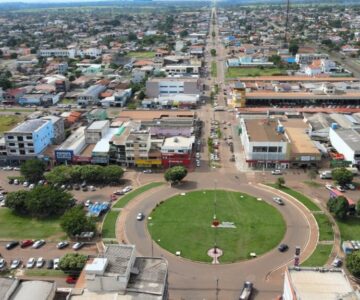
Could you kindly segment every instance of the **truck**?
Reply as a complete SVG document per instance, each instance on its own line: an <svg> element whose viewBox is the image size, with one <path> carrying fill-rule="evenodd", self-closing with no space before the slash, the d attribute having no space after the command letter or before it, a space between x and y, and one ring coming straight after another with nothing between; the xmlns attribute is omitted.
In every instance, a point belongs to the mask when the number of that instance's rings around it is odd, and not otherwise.
<svg viewBox="0 0 360 300"><path fill-rule="evenodd" d="M320 174L320 178L323 179L332 179L332 171L328 170L324 171L323 170Z"/></svg>
<svg viewBox="0 0 360 300"><path fill-rule="evenodd" d="M239 300L248 300L250 298L253 288L253 283L249 281L245 281L244 284L243 288L240 294Z"/></svg>

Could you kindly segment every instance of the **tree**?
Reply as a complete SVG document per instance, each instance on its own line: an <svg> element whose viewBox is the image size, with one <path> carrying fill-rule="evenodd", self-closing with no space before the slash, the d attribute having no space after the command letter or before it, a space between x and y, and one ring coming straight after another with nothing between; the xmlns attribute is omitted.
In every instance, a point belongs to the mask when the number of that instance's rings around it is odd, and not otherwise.
<svg viewBox="0 0 360 300"><path fill-rule="evenodd" d="M188 36L188 34L189 34L187 30L184 30L180 32L180 38L186 38L184 37Z"/></svg>
<svg viewBox="0 0 360 300"><path fill-rule="evenodd" d="M282 177L278 177L276 181L276 186L279 188L283 187L283 186L285 183L285 179Z"/></svg>
<svg viewBox="0 0 360 300"><path fill-rule="evenodd" d="M216 56L216 50L215 49L211 49L210 52L212 56Z"/></svg>
<svg viewBox="0 0 360 300"><path fill-rule="evenodd" d="M360 277L360 251L355 251L346 256L346 266L352 275L358 278Z"/></svg>
<svg viewBox="0 0 360 300"><path fill-rule="evenodd" d="M128 40L131 41L136 41L137 40L137 36L134 32L130 32L128 35Z"/></svg>
<svg viewBox="0 0 360 300"><path fill-rule="evenodd" d="M124 171L122 168L116 165L111 165L103 167L102 174L104 183L105 182L112 183L112 182L117 183L119 183L121 178L122 178Z"/></svg>
<svg viewBox="0 0 360 300"><path fill-rule="evenodd" d="M24 215L28 214L28 210L26 204L28 195L28 191L23 190L19 190L21 191L12 192L7 195L5 202L6 206L14 212L18 214Z"/></svg>
<svg viewBox="0 0 360 300"><path fill-rule="evenodd" d="M24 176L27 181L34 183L36 183L43 178L44 174L45 168L46 167L44 162L38 159L32 159L25 161L21 166L20 173Z"/></svg>
<svg viewBox="0 0 360 300"><path fill-rule="evenodd" d="M187 174L187 170L185 167L181 166L177 166L170 168L165 172L164 176L165 180L171 183L173 183L180 182Z"/></svg>
<svg viewBox="0 0 360 300"><path fill-rule="evenodd" d="M72 179L71 168L70 166L62 165L54 167L50 172L49 172L45 174L45 177L47 181L53 184L57 183L58 184L65 184L71 182ZM75 182L79 182L81 179L79 176Z"/></svg>
<svg viewBox="0 0 360 300"><path fill-rule="evenodd" d="M354 176L352 172L343 167L341 168L337 168L333 170L332 171L332 177L339 185L343 185L349 183L351 183L353 179L353 175Z"/></svg>
<svg viewBox="0 0 360 300"><path fill-rule="evenodd" d="M356 205L356 212L359 217L360 215L360 200L359 200Z"/></svg>
<svg viewBox="0 0 360 300"><path fill-rule="evenodd" d="M278 55L273 55L269 57L269 61L272 62L277 66L281 64L281 57Z"/></svg>
<svg viewBox="0 0 360 300"><path fill-rule="evenodd" d="M138 95L138 98L139 100L143 100L145 98L145 94L144 91L140 91Z"/></svg>
<svg viewBox="0 0 360 300"><path fill-rule="evenodd" d="M0 58L4 57L3 56L3 52L0 48Z"/></svg>
<svg viewBox="0 0 360 300"><path fill-rule="evenodd" d="M315 170L311 169L307 172L309 173L307 174L310 180L313 181L317 176L317 174Z"/></svg>
<svg viewBox="0 0 360 300"><path fill-rule="evenodd" d="M214 39L216 35L215 31L212 31L212 36Z"/></svg>
<svg viewBox="0 0 360 300"><path fill-rule="evenodd" d="M61 257L61 258L59 262L59 268L62 270L66 273L71 274L78 275L84 267L87 261L87 256L84 255L79 253L68 253Z"/></svg>
<svg viewBox="0 0 360 300"><path fill-rule="evenodd" d="M294 56L296 55L299 49L299 47L296 41L291 41L289 47L289 52Z"/></svg>
<svg viewBox="0 0 360 300"><path fill-rule="evenodd" d="M341 197L331 198L329 199L327 205L328 208L330 212L334 214L334 216L338 219L345 219L347 215L348 209L349 211L349 206L348 202L345 197L339 196Z"/></svg>
<svg viewBox="0 0 360 300"><path fill-rule="evenodd" d="M94 232L96 228L96 224L94 219L86 216L86 212L84 210L81 206L75 206L67 211L61 218L60 224L62 228L67 234L68 236L73 237L77 235L81 234L81 232Z"/></svg>
<svg viewBox="0 0 360 300"><path fill-rule="evenodd" d="M17 59L18 55L17 53L11 53L10 56L11 59Z"/></svg>
<svg viewBox="0 0 360 300"><path fill-rule="evenodd" d="M8 89L12 87L12 82L8 79L5 77L1 76L0 79L0 88L4 89L4 90Z"/></svg>

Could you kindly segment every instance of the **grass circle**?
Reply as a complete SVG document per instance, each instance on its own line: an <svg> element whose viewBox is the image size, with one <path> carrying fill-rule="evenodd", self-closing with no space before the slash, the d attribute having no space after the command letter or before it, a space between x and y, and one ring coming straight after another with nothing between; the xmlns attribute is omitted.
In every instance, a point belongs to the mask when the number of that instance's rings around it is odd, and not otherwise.
<svg viewBox="0 0 360 300"><path fill-rule="evenodd" d="M215 232L218 246L224 253L220 259L220 263L228 263L248 259L251 252L260 255L270 250L278 245L284 236L286 229L285 221L277 209L265 202L243 193L220 190L207 190L187 193L183 195L178 195L161 202L152 212L148 221L148 229L154 241L160 246L173 254L181 250L181 256L196 261L211 262L211 258L207 256L207 251L214 246ZM216 217L221 222L233 222L236 228L212 228L211 226L214 215L214 203L216 193Z"/></svg>

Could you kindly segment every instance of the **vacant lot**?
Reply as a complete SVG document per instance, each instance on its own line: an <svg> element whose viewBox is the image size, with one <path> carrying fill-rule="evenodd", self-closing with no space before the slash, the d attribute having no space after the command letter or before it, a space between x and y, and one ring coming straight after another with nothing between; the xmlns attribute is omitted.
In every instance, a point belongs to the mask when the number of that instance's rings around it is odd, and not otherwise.
<svg viewBox="0 0 360 300"><path fill-rule="evenodd" d="M0 115L0 133L2 133L9 130L23 120L23 118L22 116L14 115Z"/></svg>
<svg viewBox="0 0 360 300"><path fill-rule="evenodd" d="M285 71L281 69L277 68L265 68L263 69L255 67L253 68L248 68L230 67L229 69L228 67L226 74L226 78L246 77L257 76L266 76L281 75L285 74Z"/></svg>
<svg viewBox="0 0 360 300"><path fill-rule="evenodd" d="M140 52L131 52L126 55L129 57L140 59L150 59L155 57L155 52L149 51L144 51Z"/></svg>
<svg viewBox="0 0 360 300"><path fill-rule="evenodd" d="M245 194L220 190L216 192L216 216L220 222L233 222L237 228L212 228L211 226L214 215L214 202L215 192L207 190L188 193L184 196L179 195L171 198L155 208L151 215L152 219L148 224L149 230L155 242L170 252L181 251L181 256L194 260L208 262L212 261L207 255L207 251L214 246L215 234L218 246L224 250L224 255L220 258L220 262L231 262L249 258L250 252L255 252L260 255L275 247L283 238L285 231L285 223L281 215L275 208L264 202Z"/></svg>

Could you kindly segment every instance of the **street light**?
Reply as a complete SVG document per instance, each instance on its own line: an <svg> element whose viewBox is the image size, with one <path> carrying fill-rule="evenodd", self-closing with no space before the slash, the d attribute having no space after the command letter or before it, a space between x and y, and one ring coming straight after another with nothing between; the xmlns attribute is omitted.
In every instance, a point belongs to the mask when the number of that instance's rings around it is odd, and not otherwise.
<svg viewBox="0 0 360 300"><path fill-rule="evenodd" d="M216 215L217 203L216 190L217 184L217 180L214 180L214 212L212 225L215 227L214 238L214 248L213 253L216 254L217 254L217 228L219 224L219 219L218 221Z"/></svg>

